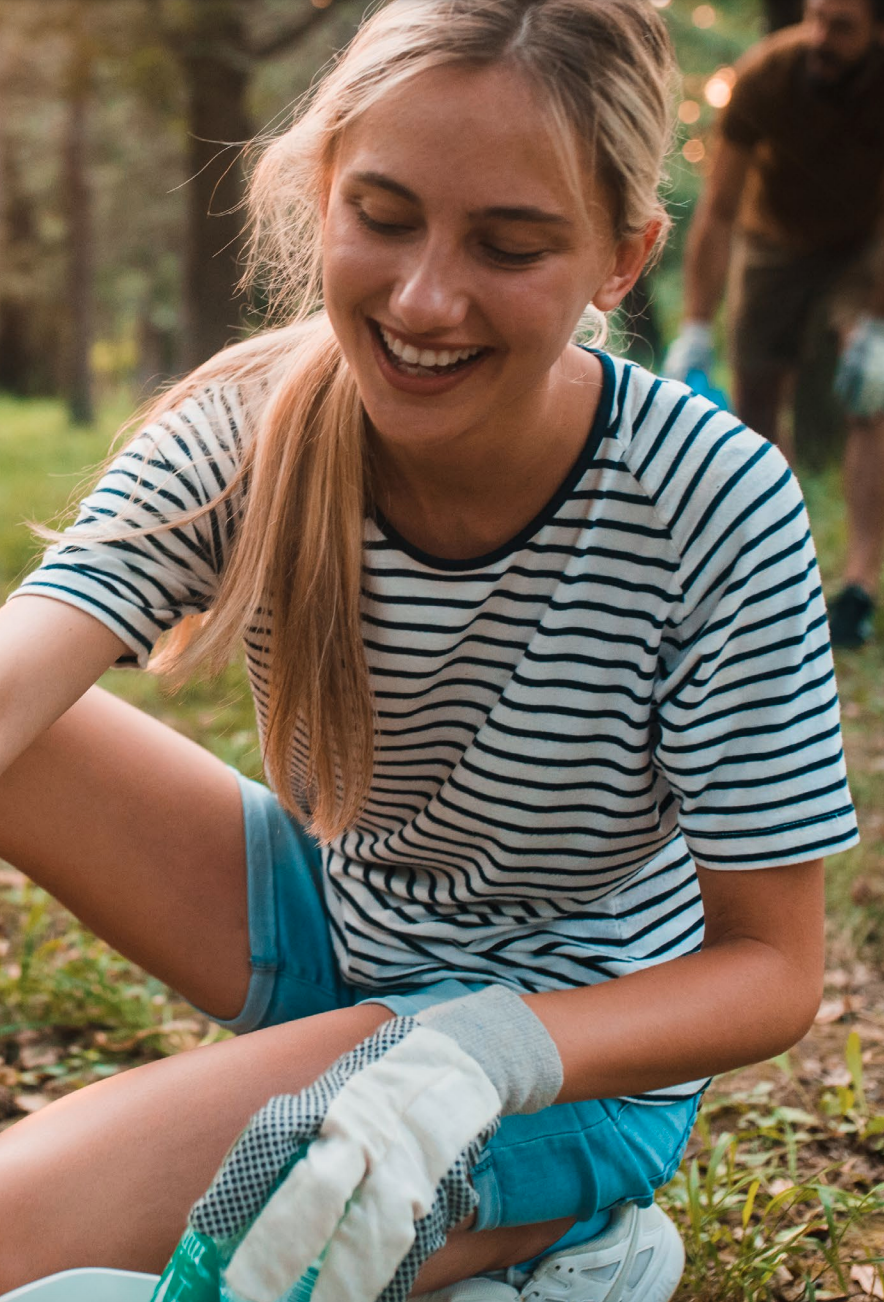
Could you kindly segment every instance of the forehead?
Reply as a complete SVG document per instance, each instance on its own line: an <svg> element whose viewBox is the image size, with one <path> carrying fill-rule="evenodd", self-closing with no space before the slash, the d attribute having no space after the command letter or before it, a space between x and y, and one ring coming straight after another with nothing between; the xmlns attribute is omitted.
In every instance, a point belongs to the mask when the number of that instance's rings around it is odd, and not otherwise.
<svg viewBox="0 0 884 1302"><path fill-rule="evenodd" d="M569 143L554 126L551 111L530 81L516 70L502 66L475 69L458 66L445 66L421 73L383 95L344 131L334 164L337 178L360 172L378 172L391 177L428 202L442 199L478 208L512 204L576 208L580 202L567 161Z"/></svg>
<svg viewBox="0 0 884 1302"><path fill-rule="evenodd" d="M805 14L810 17L819 17L828 21L837 20L859 26L872 23L872 0L805 0Z"/></svg>

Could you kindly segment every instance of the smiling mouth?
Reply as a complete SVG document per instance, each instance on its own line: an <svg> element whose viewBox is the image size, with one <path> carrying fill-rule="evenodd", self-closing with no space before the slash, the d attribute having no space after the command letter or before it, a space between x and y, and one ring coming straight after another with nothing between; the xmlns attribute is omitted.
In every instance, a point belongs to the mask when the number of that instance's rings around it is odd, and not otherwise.
<svg viewBox="0 0 884 1302"><path fill-rule="evenodd" d="M413 345L404 343L376 321L371 320L370 324L390 364L403 375L413 378L439 377L454 374L474 364L488 354L492 350L479 346L456 349L419 349Z"/></svg>

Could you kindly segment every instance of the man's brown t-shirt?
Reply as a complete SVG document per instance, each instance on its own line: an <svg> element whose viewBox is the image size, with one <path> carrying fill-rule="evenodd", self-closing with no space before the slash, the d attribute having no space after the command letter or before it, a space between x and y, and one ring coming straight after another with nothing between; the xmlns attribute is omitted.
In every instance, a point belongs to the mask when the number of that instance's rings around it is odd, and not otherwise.
<svg viewBox="0 0 884 1302"><path fill-rule="evenodd" d="M739 216L741 229L798 254L866 245L879 225L884 204L884 48L876 45L865 64L842 86L826 87L812 81L806 66L806 29L801 25L775 33L751 49L740 64L730 103L723 112L719 126L726 140L753 152Z"/></svg>

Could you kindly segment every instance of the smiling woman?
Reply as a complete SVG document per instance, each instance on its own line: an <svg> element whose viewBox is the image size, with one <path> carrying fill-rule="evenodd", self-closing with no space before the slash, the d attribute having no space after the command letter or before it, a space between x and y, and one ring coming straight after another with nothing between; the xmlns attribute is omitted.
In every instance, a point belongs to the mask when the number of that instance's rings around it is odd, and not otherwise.
<svg viewBox="0 0 884 1302"><path fill-rule="evenodd" d="M786 1049L815 1013L822 965L821 856L855 840L818 574L799 491L771 446L686 388L574 340L584 313L615 309L666 229L657 193L669 135L671 56L661 21L646 0L396 0L375 13L253 171L254 266L281 324L218 355L164 397L0 616L0 853L58 895L96 930L241 1036L89 1088L15 1126L0 1139L0 1290L74 1264L158 1270L190 1215L187 1246L219 1262L241 1297L274 1302L307 1270L315 1302L392 1302L430 1291L437 1302L667 1302L679 1282L683 1246L652 1194L676 1170L708 1075ZM112 661L145 663L163 633L156 668L220 663L244 641L271 790L245 781L194 745L89 687Z"/></svg>
<svg viewBox="0 0 884 1302"><path fill-rule="evenodd" d="M652 221L637 235L618 240L613 233L610 197L594 177L576 191L554 145L554 129L529 80L511 67L472 69L445 67L424 73L417 102L408 83L372 106L346 133L336 157L328 192L323 238L325 307L356 381L370 424L369 438L378 474L376 500L398 531L434 554L457 558L481 555L514 535L544 506L577 458L592 422L603 382L600 359L568 345L588 303L603 312L617 305L645 261L660 225ZM463 491L496 480L499 492L494 501L467 503ZM455 456L457 483L450 476Z"/></svg>

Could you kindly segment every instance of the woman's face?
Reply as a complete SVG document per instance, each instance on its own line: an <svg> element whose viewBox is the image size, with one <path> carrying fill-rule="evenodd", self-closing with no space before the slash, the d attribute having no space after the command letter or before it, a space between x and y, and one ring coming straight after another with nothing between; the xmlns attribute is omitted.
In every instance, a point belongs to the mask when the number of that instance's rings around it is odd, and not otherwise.
<svg viewBox="0 0 884 1302"><path fill-rule="evenodd" d="M586 204L573 195L528 85L515 72L501 68L471 70L454 67L429 71L384 97L344 133L329 185L323 236L325 302L372 424L384 441L416 447L451 442L540 410L536 400L569 369L562 362L577 321L589 301L608 311L625 293L642 264L646 241L615 242L603 194L590 193Z"/></svg>

